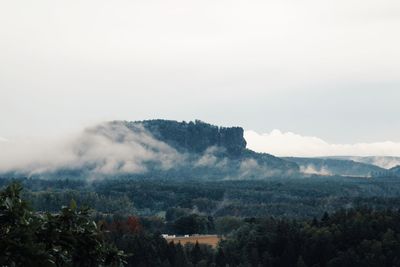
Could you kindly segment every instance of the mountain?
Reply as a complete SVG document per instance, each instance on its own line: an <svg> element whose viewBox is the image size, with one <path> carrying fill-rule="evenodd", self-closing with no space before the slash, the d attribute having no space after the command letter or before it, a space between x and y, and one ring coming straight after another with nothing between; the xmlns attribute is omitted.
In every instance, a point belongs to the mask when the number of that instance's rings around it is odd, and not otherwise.
<svg viewBox="0 0 400 267"><path fill-rule="evenodd" d="M157 139L166 143L181 152L198 153L203 153L211 147L218 147L226 150L226 155L232 157L240 157L245 152L247 143L243 136L244 132L243 128L239 127L219 127L197 120L193 122L182 122L167 120L145 120L147 121L129 122L124 122L125 126L134 131L137 125L141 125L153 135Z"/></svg>
<svg viewBox="0 0 400 267"><path fill-rule="evenodd" d="M143 126L154 138L165 143L176 150L181 154L186 156L186 165L181 170L190 170L191 175L208 177L210 174L216 178L238 178L242 179L253 178L260 178L272 176L286 176L298 173L300 168L296 164L266 153L258 153L246 148L247 143L244 137L244 130L240 127L220 127L197 120L193 122L180 122L168 120L145 120L147 121L129 122L123 122L126 127L134 132L138 125Z"/></svg>
<svg viewBox="0 0 400 267"><path fill-rule="evenodd" d="M334 156L332 157L323 157L325 158L336 159L351 160L357 162L374 165L378 166L385 169L389 169L397 166L400 165L400 157L388 156L368 156L364 157L352 156Z"/></svg>
<svg viewBox="0 0 400 267"><path fill-rule="evenodd" d="M265 153L257 153L246 148L246 141L243 136L244 130L240 127L220 127L200 121L188 122L181 122L169 120L146 120L133 122L125 121L114 121L100 124L87 129L80 135L73 140L61 146L63 150L55 151L54 155L27 163L19 168L11 170L12 172L36 177L49 178L60 178L82 179L115 178L119 177L147 179L155 178L162 179L206 179L211 180L234 179L262 179L274 176L290 176L299 173L299 168L297 164Z"/></svg>
<svg viewBox="0 0 400 267"><path fill-rule="evenodd" d="M383 173L387 172L387 170L374 165L362 163L351 160L340 159L326 158L305 158L291 157L287 157L283 159L294 162L300 166L300 170L305 173L323 175L355 176L368 177L374 176L378 173Z"/></svg>

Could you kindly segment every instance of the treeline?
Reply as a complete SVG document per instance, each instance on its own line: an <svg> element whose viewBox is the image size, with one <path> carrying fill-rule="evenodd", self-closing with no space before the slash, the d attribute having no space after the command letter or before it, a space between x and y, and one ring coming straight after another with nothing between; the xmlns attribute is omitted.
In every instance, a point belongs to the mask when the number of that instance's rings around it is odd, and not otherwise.
<svg viewBox="0 0 400 267"><path fill-rule="evenodd" d="M364 208L340 210L330 214L326 213L319 219L297 219L269 217L257 218L215 217L191 213L183 208L168 209L164 219L156 216L150 217L142 217L130 215L106 214L77 208L75 201L60 211L51 213L34 212L29 208L29 204L21 196L21 187L14 184L0 192L0 266L163 266L167 267L216 266L226 267L239 266L303 267L376 266L400 266L400 211L396 209L380 209ZM169 230L182 234L200 232L211 232L218 233L224 237L216 249L206 245L195 244L185 245L169 243L161 237L162 231Z"/></svg>
<svg viewBox="0 0 400 267"><path fill-rule="evenodd" d="M311 177L307 178L272 178L266 181L238 181L234 180L201 182L193 180L182 181L145 178L141 180L125 179L103 180L90 182L73 180L47 180L27 178L16 179L24 186L23 194L35 210L53 212L59 210L61 206L66 205L73 199L81 206L89 206L101 213L107 214L128 215L135 214L142 217L152 217L156 216L164 219L174 213L196 214L207 217L211 216L215 218L229 216L242 217L263 217L267 215L278 217L301 219L320 217L326 211L330 213L343 208L354 208L366 206L376 209L392 209L400 206L400 180L395 178L366 179L362 178L328 177ZM15 179L1 178L0 186L4 186Z"/></svg>
<svg viewBox="0 0 400 267"><path fill-rule="evenodd" d="M365 266L369 267L400 266L400 212L391 210L381 211L375 211L371 209L354 209L339 211L332 214L325 213L321 219L305 220L296 220L269 218L250 218L239 220L238 224L229 230L216 250L209 246L196 244L185 245L169 243L161 237L159 232L150 231L142 225L140 220L136 218L130 218L102 223L109 232L109 240L128 255L127 260L127 266L238 266L305 267L344 267Z"/></svg>
<svg viewBox="0 0 400 267"><path fill-rule="evenodd" d="M400 213L396 211L374 211L369 209L340 211L331 215L325 214L321 220L314 220L307 222L270 219L258 219L249 221L220 245L220 251L224 256L223 267L226 263L230 266L326 266L330 267L361 266L400 266Z"/></svg>
<svg viewBox="0 0 400 267"><path fill-rule="evenodd" d="M192 244L188 244L184 246L180 244L169 243L161 236L160 232L151 232L141 226L136 218L130 217L124 220L117 220L107 223L103 221L99 222L107 233L107 237L109 242L114 244L126 253L126 266L138 267L153 266L163 266L167 267L178 266L182 267L191 266L215 266L215 250L206 245Z"/></svg>

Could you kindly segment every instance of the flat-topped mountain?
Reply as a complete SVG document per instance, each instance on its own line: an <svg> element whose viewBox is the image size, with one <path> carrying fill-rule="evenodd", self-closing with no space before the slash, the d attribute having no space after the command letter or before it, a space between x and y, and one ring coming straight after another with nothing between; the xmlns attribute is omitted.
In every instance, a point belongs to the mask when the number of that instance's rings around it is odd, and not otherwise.
<svg viewBox="0 0 400 267"><path fill-rule="evenodd" d="M181 122L169 120L144 120L146 121L126 122L112 122L115 123L121 123L133 132L137 131L138 127L142 127L152 135L157 140L163 142L185 156L186 160L183 169L190 169L192 175L199 175L199 170L203 177L211 176L221 176L218 178L238 178L242 179L253 178L260 178L278 175L291 175L299 172L299 167L294 163L274 156L266 153L258 153L246 148L247 143L244 137L244 130L240 127L220 127L203 122L199 120L188 122Z"/></svg>
<svg viewBox="0 0 400 267"><path fill-rule="evenodd" d="M250 179L262 179L272 177L285 177L292 176L301 177L305 175L378 177L387 176L400 176L398 167L390 170L373 165L343 158L299 158L293 157L281 158L265 153L258 153L247 148L243 127L220 127L200 121L181 122L170 120L145 120L143 121L115 121L103 123L87 129L79 135L60 146L55 147L51 157L39 157L7 171L24 175L52 178L88 178L92 179L121 177L147 179L193 179L197 180Z"/></svg>
<svg viewBox="0 0 400 267"><path fill-rule="evenodd" d="M258 153L246 148L246 141L243 135L244 131L241 127L220 127L200 121L186 122L180 122L168 120L148 120L135 122L123 121L115 121L103 123L87 129L77 137L62 146L61 150L55 156L44 160L30 162L19 168L14 168L12 172L47 178L88 178L92 179L121 177L147 179L155 178L160 179L206 179L210 180L233 179L261 179L274 176L290 176L299 173L299 168L297 164L265 153Z"/></svg>

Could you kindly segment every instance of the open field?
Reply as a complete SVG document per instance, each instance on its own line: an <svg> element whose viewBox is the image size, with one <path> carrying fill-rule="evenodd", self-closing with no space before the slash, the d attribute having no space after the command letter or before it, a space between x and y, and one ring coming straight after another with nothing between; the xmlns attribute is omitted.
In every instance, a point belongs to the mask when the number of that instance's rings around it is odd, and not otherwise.
<svg viewBox="0 0 400 267"><path fill-rule="evenodd" d="M194 235L192 236L186 237L182 236L178 237L165 237L165 238L168 242L172 242L176 244L180 243L183 245L190 243L194 244L197 242L200 244L204 244L209 245L215 248L217 247L218 243L221 239L219 236L215 235Z"/></svg>

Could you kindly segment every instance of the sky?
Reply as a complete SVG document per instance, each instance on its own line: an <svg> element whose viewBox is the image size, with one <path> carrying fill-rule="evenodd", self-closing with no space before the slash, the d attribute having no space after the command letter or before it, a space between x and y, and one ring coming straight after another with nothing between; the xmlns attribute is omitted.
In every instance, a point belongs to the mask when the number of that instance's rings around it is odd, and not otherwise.
<svg viewBox="0 0 400 267"><path fill-rule="evenodd" d="M4 142L29 138L51 138L76 132L85 127L109 120L137 120L159 118L190 121L196 119L219 125L245 127L249 146L255 150L285 155L343 154L364 155L374 154L400 156L400 125L398 117L400 113L400 4L399 0L256 0L252 1L224 0L170 0L118 0L112 1L98 0L38 1L0 1L0 142ZM316 141L317 149L308 149L310 139Z"/></svg>

